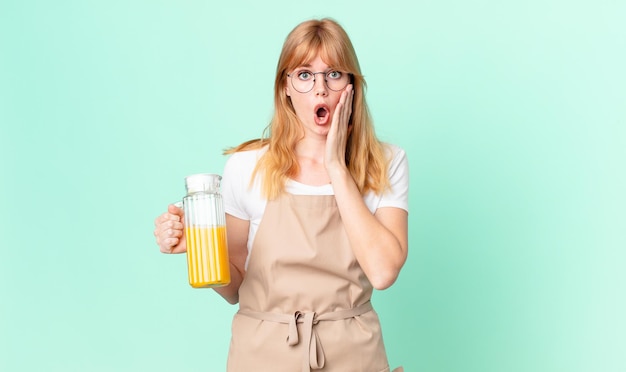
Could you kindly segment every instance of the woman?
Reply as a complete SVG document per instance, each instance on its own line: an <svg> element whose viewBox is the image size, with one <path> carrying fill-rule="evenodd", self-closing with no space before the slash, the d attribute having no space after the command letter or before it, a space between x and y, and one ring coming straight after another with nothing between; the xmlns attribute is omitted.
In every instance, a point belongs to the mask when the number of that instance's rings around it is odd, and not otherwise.
<svg viewBox="0 0 626 372"><path fill-rule="evenodd" d="M240 309L234 318L228 364L229 371L349 371L389 371L378 318L370 303L373 288L385 289L394 283L407 257L408 241L408 167L404 150L377 140L364 97L365 84L354 49L345 31L332 19L304 21L287 36L279 59L275 83L275 113L264 138L247 142L226 152L231 154L224 169L222 187L225 206L231 270L231 285L214 289L231 304L239 303ZM181 210L170 204L168 211L155 220L155 237L162 253L181 253L186 251Z"/></svg>

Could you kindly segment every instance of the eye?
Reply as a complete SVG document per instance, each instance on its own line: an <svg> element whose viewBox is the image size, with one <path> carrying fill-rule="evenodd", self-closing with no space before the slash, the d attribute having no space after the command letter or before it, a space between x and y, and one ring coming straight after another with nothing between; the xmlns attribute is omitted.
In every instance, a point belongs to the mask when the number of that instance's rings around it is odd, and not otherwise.
<svg viewBox="0 0 626 372"><path fill-rule="evenodd" d="M313 74L309 71L304 70L302 71L297 72L297 77L301 80L305 81L309 80L313 78Z"/></svg>
<svg viewBox="0 0 626 372"><path fill-rule="evenodd" d="M333 70L334 71L329 71L327 74L327 78L335 80L343 78L342 77L342 72Z"/></svg>

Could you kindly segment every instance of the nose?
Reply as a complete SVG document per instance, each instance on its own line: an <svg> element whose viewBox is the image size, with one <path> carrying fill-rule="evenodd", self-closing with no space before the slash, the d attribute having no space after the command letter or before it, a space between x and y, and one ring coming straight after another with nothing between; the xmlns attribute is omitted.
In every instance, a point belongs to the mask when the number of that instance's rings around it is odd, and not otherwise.
<svg viewBox="0 0 626 372"><path fill-rule="evenodd" d="M323 76L316 76L314 79L314 87L315 95L327 96L328 94L327 87L325 79L325 75L321 75Z"/></svg>

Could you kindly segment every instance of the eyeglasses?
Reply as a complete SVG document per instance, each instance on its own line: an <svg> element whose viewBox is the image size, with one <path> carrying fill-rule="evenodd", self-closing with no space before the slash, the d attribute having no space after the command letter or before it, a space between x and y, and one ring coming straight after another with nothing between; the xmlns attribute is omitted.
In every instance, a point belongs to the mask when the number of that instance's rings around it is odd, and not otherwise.
<svg viewBox="0 0 626 372"><path fill-rule="evenodd" d="M330 90L337 91L341 91L347 86L350 81L350 75L352 74L334 70L323 72L313 72L306 70L299 70L291 74L287 74L291 81L293 88L300 93L307 93L312 90L315 84L315 75L322 74L325 78L326 85Z"/></svg>

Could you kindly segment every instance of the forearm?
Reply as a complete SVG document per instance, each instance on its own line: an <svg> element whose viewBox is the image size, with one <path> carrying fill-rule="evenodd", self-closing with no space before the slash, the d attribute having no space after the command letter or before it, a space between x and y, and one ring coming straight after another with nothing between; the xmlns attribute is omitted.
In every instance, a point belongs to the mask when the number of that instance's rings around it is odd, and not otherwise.
<svg viewBox="0 0 626 372"><path fill-rule="evenodd" d="M387 213L382 220L369 211L353 179L347 170L343 167L329 172L338 206L350 243L356 258L373 286L378 289L385 289L394 283L407 257L407 241L406 212L399 210Z"/></svg>
<svg viewBox="0 0 626 372"><path fill-rule="evenodd" d="M227 213L226 216L227 234L227 238L229 250L229 254L231 281L230 285L215 288L215 291L221 295L225 300L231 304L235 304L239 302L239 289L245 275L245 264L248 254L247 245L249 225L249 221L237 218Z"/></svg>
<svg viewBox="0 0 626 372"><path fill-rule="evenodd" d="M239 289L244 277L244 273L240 272L236 265L235 266L231 261L230 266L230 271L231 281L228 285L220 287L215 287L214 290L224 298L228 303L233 304L237 304L239 301Z"/></svg>

